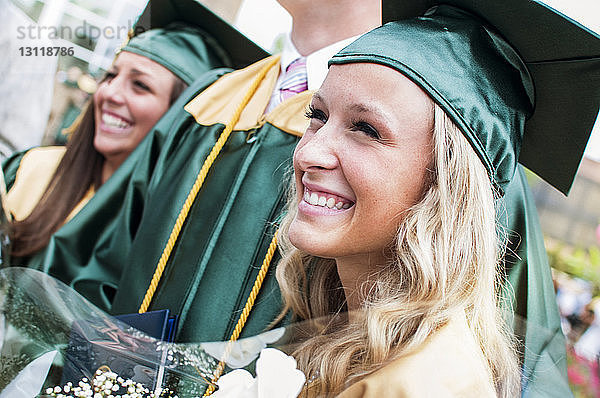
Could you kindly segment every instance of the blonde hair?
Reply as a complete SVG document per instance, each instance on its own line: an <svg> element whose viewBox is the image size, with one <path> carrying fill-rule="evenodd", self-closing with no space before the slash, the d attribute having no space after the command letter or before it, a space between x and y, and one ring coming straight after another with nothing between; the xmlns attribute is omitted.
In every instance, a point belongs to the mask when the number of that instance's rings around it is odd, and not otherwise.
<svg viewBox="0 0 600 398"><path fill-rule="evenodd" d="M493 189L486 171L466 138L437 104L434 111L433 160L430 169L431 178L424 190L422 199L404 214L395 243L394 259L368 282L362 315L343 326L311 338L301 345L294 354L300 367L312 381L310 390L325 395L335 395L345 387L384 365L391 360L406 355L423 343L426 338L446 323L459 308L465 311L468 324L481 348L490 370L499 397L512 397L519 394L518 362L512 336L501 318L499 300L501 283L498 270L502 244L496 229ZM276 272L285 304L284 313L290 310L301 320L334 314L343 309L345 300L334 260L315 257L302 252L289 242L287 235L297 204L296 193L290 193L289 211L282 222L280 247L282 258Z"/></svg>

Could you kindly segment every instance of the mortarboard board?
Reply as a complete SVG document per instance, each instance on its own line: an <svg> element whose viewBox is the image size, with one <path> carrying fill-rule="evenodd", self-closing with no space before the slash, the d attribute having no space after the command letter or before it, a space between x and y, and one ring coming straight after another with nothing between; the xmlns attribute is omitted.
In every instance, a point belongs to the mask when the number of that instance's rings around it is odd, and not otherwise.
<svg viewBox="0 0 600 398"><path fill-rule="evenodd" d="M535 101L533 113L525 123L519 161L566 195L572 184L600 106L600 36L537 0L412 0L408 1L382 0L383 22L404 19L420 15L436 4L448 4L471 12L495 28L500 34L516 51L527 67L534 85Z"/></svg>
<svg viewBox="0 0 600 398"><path fill-rule="evenodd" d="M145 9L139 17L134 28L134 34L150 29L163 28L175 22L182 22L196 27L204 31L216 41L226 52L231 62L230 66L240 69L265 57L270 54L256 44L197 0L150 0Z"/></svg>

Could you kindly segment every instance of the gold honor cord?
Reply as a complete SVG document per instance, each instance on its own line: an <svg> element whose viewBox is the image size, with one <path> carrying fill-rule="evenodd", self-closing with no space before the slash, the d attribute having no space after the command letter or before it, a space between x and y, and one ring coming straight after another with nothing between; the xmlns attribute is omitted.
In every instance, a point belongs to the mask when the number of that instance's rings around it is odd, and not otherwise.
<svg viewBox="0 0 600 398"><path fill-rule="evenodd" d="M277 246L277 239L278 231L276 231L268 248L267 252L255 281L253 287L240 316L233 332L229 340L224 353L213 375L212 382L208 387L204 395L204 397L210 396L215 390L215 385L225 368L225 361L231 351L234 342L238 339L252 309L256 298L261 288L263 282L268 270Z"/></svg>
<svg viewBox="0 0 600 398"><path fill-rule="evenodd" d="M205 161L187 197L175 223L157 266L138 313L145 313L148 309L159 283L169 258L193 203L210 169L234 128L240 117L242 112L254 94L267 73L280 59L276 58L261 70L235 112L231 120L226 126ZM229 341L227 348L213 375L212 382L203 396L210 396L215 390L215 384L221 375L225 367L225 359L230 351L233 342L237 340L245 324L259 292L275 252L277 244L277 231L276 231L267 252L250 294Z"/></svg>
<svg viewBox="0 0 600 398"><path fill-rule="evenodd" d="M205 161L189 193L177 218L168 240L157 265L153 276L144 298L140 307L137 313L145 313L148 309L155 293L173 248L177 240L190 209L210 169L234 128L240 117L242 112L254 94L267 73L280 59L276 58L261 70L257 76L236 110L231 120L226 126Z"/></svg>

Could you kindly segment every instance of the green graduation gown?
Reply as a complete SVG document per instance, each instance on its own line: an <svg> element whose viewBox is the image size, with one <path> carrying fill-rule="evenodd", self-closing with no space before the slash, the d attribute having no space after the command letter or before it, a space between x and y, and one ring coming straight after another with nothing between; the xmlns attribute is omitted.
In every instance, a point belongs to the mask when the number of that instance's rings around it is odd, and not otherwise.
<svg viewBox="0 0 600 398"><path fill-rule="evenodd" d="M508 295L516 318L513 324L514 330L524 346L519 348L524 359L523 368L522 385L524 397L571 397L572 393L568 385L566 366L566 341L562 332L551 272L544 244L543 236L534 200L525 175L523 167L519 165L512 181L506 190L504 201L506 213L500 211L499 219L507 228L509 244L505 254L504 263L510 287L513 293Z"/></svg>
<svg viewBox="0 0 600 398"><path fill-rule="evenodd" d="M269 67L269 71L246 106L229 139L210 170L185 223L149 309L168 308L180 316L180 327L177 334L178 341L228 340L249 295L275 230L274 223L282 212L285 201L286 173L290 170L292 153L299 136L307 124L303 112L311 97L311 93L305 92L281 104L263 118L263 112L275 84L280 66L277 61ZM165 125L171 130L154 167L154 173L148 181L138 181L140 185L147 184L147 191L139 223L112 308L113 313L134 312L138 310L180 209L199 171L218 137L260 70L275 58L271 57L226 76L200 94L172 119L164 119L155 127L158 131ZM242 334L251 335L263 331L281 310L281 304L277 284L274 275L275 259ZM126 223L122 223L115 236L117 240L128 233Z"/></svg>

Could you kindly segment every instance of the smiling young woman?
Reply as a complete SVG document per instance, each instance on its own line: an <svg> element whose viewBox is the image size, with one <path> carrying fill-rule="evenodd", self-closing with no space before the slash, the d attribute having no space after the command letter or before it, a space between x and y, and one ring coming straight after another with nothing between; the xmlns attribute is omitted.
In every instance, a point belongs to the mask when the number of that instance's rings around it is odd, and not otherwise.
<svg viewBox="0 0 600 398"><path fill-rule="evenodd" d="M335 396L346 398L398 397L518 397L521 379L515 339L502 315L505 310L502 290L505 273L499 272L506 241L496 217L496 200L503 196L513 177L522 153L533 153L531 143L546 140L549 134L564 135L564 130L527 122L531 120L570 118L570 114L557 114L555 107L543 107L557 98L542 90L555 84L554 74L537 68L554 68L562 62L553 42L530 65L520 55L531 50L531 40L506 41L503 33L530 37L531 14L562 24L561 16L532 2L511 1L499 14L491 15L498 26L492 26L473 12L447 4L429 7L431 2L424 0L422 16L391 22L364 35L331 58L328 76L313 98L308 114L311 122L294 153L294 180L279 235L282 257L276 272L285 305L282 317L289 311L301 320L347 314L342 323L324 322L324 330L299 345L293 354L307 376L306 397ZM578 134L589 136L591 125L574 127ZM389 8L401 8L417 2L388 2ZM505 32L496 29L519 29L527 20L528 32ZM597 107L579 114L597 114ZM564 87L552 87L564 96ZM461 2L474 7L482 2ZM477 10L487 11L491 3Z"/></svg>
<svg viewBox="0 0 600 398"><path fill-rule="evenodd" d="M356 283L388 264L385 252L397 233L398 227L406 211L420 199L428 177L427 170L432 161L433 102L419 87L390 68L374 64L353 64L332 67L325 82L313 99L310 109L310 124L295 150L294 163L298 209L289 229L289 239L295 247L320 257L334 259L348 299L349 310L355 309L360 301Z"/></svg>
<svg viewBox="0 0 600 398"><path fill-rule="evenodd" d="M14 264L19 264L46 246L52 234L73 217L94 195L135 149L151 129L190 83L198 76L209 69L227 64L221 49L215 46L214 39L206 40L206 34L194 27L178 23L174 23L164 28L151 30L133 38L123 47L78 119L70 129L70 138L66 147L49 147L35 148L25 153L20 161L15 181L7 197L8 209L14 216L12 244L12 256L25 259L15 259Z"/></svg>
<svg viewBox="0 0 600 398"><path fill-rule="evenodd" d="M94 147L104 158L102 174L102 182L106 181L123 162L167 110L172 102L179 96L186 84L165 67L141 55L123 51L118 56L98 88L93 97L95 125Z"/></svg>
<svg viewBox="0 0 600 398"><path fill-rule="evenodd" d="M348 310L348 322L345 327L310 339L296 350L294 355L312 383L307 384L307 396L335 395L369 375L395 381L382 390L364 392L360 384L344 392L348 397L395 396L425 396L443 391L451 396L472 397L512 397L517 394L519 381L517 358L512 337L501 318L496 295L498 279L495 270L502 253L495 226L494 189L484 166L456 125L416 84L391 68L373 63L333 64L324 85L315 95L312 105L310 126L298 145L294 158L295 182L289 210L281 225L282 260L278 265L277 276L287 307L303 319L325 317ZM309 201L300 193L312 187L320 197L335 195L350 201L351 207L340 210ZM427 368L434 356L439 374L433 375ZM366 100L369 110L355 111ZM370 127L357 129L356 124Z"/></svg>
<svg viewBox="0 0 600 398"><path fill-rule="evenodd" d="M391 242L398 229L391 221L400 222L403 213L420 199L427 177L426 170L432 160L431 134L433 126L433 103L425 93L407 79L398 78L399 74L388 67L372 64L357 64L331 68L328 78L313 99L310 112L311 122L295 150L294 162L298 210L290 229L291 243L300 248L310 245L312 253L322 257L359 260L355 256L360 255L374 262L383 257L383 249ZM303 200L306 195L319 198L317 202ZM328 204L343 203L341 210Z"/></svg>

